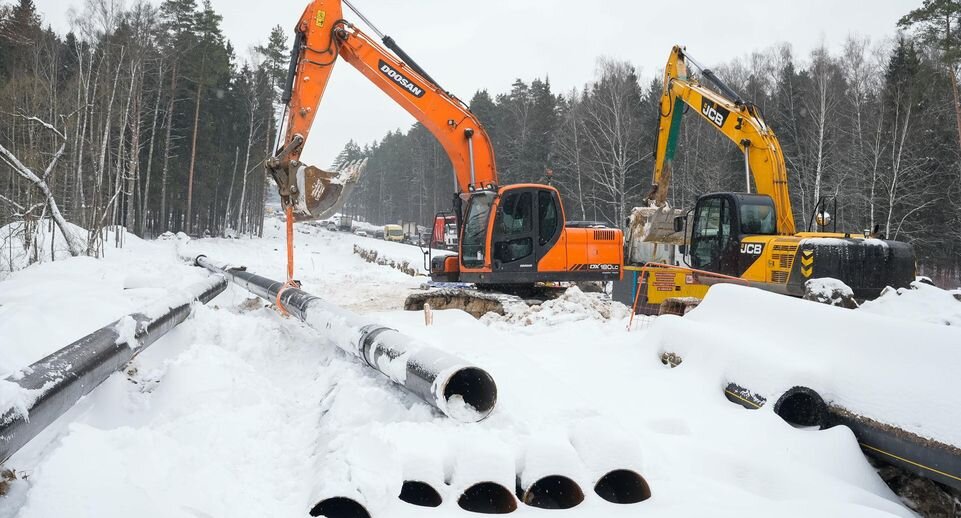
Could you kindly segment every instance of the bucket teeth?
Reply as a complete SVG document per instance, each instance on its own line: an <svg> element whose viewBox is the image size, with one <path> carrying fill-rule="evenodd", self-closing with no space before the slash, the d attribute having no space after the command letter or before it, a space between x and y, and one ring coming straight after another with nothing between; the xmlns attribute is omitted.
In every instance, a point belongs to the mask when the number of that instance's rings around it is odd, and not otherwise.
<svg viewBox="0 0 961 518"><path fill-rule="evenodd" d="M299 166L295 173L295 180L297 188L293 201L293 207L296 220L300 221L322 219L329 217L338 211L344 204L348 196L363 172L367 162L366 158L345 163L338 171L331 172L312 166Z"/></svg>

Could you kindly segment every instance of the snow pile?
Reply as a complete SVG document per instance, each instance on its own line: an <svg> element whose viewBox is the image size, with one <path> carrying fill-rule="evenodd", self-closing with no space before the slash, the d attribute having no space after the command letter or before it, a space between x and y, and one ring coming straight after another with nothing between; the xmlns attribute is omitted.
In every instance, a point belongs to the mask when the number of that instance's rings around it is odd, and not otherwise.
<svg viewBox="0 0 961 518"><path fill-rule="evenodd" d="M850 287L840 280L828 277L812 279L805 282L805 292L803 298L806 300L837 306L845 307L851 309L858 307L857 303L854 299L853 291Z"/></svg>
<svg viewBox="0 0 961 518"><path fill-rule="evenodd" d="M488 324L502 323L525 326L552 325L589 320L596 321L621 320L629 316L630 308L618 302L610 300L608 296L602 293L586 293L575 286L571 286L559 297L534 306L521 303L505 306L505 316L489 313L480 320Z"/></svg>
<svg viewBox="0 0 961 518"><path fill-rule="evenodd" d="M897 319L904 319L942 325L955 326L961 326L961 303L959 290L947 291L922 282L914 281L909 288L892 289L888 288L877 299L863 303L860 309L865 312Z"/></svg>
<svg viewBox="0 0 961 518"><path fill-rule="evenodd" d="M0 379L0 415L4 414L9 409L13 408L17 409L18 413L25 413L28 406L32 403L29 391L24 389L14 382Z"/></svg>

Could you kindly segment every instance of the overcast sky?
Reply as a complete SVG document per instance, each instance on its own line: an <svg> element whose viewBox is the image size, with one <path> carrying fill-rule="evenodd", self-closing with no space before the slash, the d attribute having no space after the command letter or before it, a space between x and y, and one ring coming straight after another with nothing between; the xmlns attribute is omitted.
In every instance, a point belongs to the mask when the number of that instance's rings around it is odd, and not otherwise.
<svg viewBox="0 0 961 518"><path fill-rule="evenodd" d="M529 79L548 76L555 93L580 87L593 78L597 57L604 56L631 61L646 79L659 74L673 44L680 43L701 63L711 66L781 42L791 42L797 56L805 56L822 42L836 50L850 33L878 39L892 37L898 18L921 4L920 0L741 0L735 3L712 0L665 1L623 0L576 1L570 0L357 0L353 2L380 30L393 37L440 84L467 102L476 90L486 88L493 94L506 92L515 78ZM388 130L407 129L415 120L343 61L335 68L303 158L326 167L350 138L364 144L380 139ZM247 57L249 48L264 41L271 27L278 24L292 29L307 3L303 0L212 0L215 9L222 15L225 34L235 45L239 59ZM69 30L68 5L81 5L81 0L34 0L47 22L60 32ZM360 21L345 7L346 18Z"/></svg>

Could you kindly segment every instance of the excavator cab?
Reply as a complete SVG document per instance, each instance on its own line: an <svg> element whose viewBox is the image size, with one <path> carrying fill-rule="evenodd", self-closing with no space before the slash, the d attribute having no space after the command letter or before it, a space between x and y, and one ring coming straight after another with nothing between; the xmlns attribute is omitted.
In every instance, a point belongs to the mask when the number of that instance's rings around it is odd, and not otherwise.
<svg viewBox="0 0 961 518"><path fill-rule="evenodd" d="M694 268L730 276L740 276L761 254L742 253L742 242L748 236L773 236L777 234L774 202L770 196L738 193L716 193L699 197L694 210L689 252L689 265ZM756 251L753 245L743 249L752 252Z"/></svg>
<svg viewBox="0 0 961 518"><path fill-rule="evenodd" d="M618 228L574 228L565 226L564 211L559 193L554 187L538 184L516 184L495 189L475 191L469 194L461 226L459 256L435 257L431 265L431 276L438 281L454 279L481 284L532 284L543 281L563 281L614 280L620 278L623 259L622 234Z"/></svg>

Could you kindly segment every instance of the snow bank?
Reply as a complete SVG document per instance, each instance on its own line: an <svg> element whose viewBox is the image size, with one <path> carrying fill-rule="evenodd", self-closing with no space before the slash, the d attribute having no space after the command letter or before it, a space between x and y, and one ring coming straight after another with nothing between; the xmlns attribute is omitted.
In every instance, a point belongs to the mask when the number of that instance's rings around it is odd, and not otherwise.
<svg viewBox="0 0 961 518"><path fill-rule="evenodd" d="M653 323L651 330L662 351L678 353L685 362L710 362L729 380L769 397L776 397L792 386L803 385L815 390L828 402L921 436L953 444L961 444L961 410L954 396L961 393L961 381L956 372L961 362L961 328L939 326L815 303L731 284L713 286L701 304L684 318L662 316Z"/></svg>
<svg viewBox="0 0 961 518"><path fill-rule="evenodd" d="M951 326L961 326L961 290L947 291L922 282L914 281L910 288L886 289L877 299L863 303L860 310L869 313L890 318L908 320Z"/></svg>
<svg viewBox="0 0 961 518"><path fill-rule="evenodd" d="M609 298L605 293L586 293L575 286L571 286L559 297L534 306L520 303L505 306L505 316L489 313L480 320L490 325L502 323L525 326L552 325L589 320L594 321L620 320L629 316L630 308Z"/></svg>

